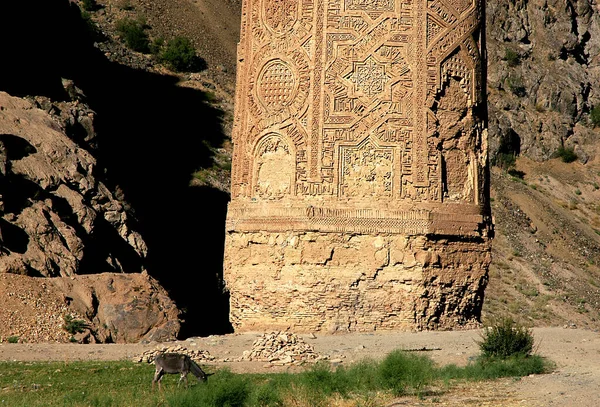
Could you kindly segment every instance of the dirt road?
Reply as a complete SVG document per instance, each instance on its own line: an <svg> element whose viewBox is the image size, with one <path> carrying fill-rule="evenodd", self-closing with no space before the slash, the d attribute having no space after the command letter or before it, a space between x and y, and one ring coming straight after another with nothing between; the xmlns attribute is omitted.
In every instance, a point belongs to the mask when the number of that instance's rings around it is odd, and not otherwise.
<svg viewBox="0 0 600 407"><path fill-rule="evenodd" d="M533 328L539 354L552 360L556 365L554 373L526 377L520 380L508 379L476 384L469 384L424 400L417 400L413 398L399 399L394 405L482 406L573 407L600 407L600 334L589 330L558 328ZM346 365L367 357L380 358L397 348L423 352L440 365L451 364L463 365L480 352L476 342L480 337L480 330L464 331L404 333L362 333L327 335L298 335L307 343L313 345L317 353L329 356L329 360ZM44 361L109 360L137 359L143 352L166 344L116 344L94 345L58 344L13 344L1 343L0 348L0 361ZM226 366L237 372L264 372L291 369L284 366L268 366L263 362L238 361L244 351L251 349L253 342L263 333L249 333L186 339L168 345L180 345L190 350L199 349L207 351L215 358L214 362L206 363L208 367Z"/></svg>

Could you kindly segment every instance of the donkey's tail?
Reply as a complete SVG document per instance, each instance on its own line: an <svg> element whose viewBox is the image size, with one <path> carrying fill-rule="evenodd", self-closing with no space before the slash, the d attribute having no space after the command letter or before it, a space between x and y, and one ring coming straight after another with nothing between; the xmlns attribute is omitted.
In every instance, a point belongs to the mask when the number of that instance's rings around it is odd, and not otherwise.
<svg viewBox="0 0 600 407"><path fill-rule="evenodd" d="M190 360L190 370L198 380L205 381L207 380L207 375L200 367L200 366L191 359Z"/></svg>

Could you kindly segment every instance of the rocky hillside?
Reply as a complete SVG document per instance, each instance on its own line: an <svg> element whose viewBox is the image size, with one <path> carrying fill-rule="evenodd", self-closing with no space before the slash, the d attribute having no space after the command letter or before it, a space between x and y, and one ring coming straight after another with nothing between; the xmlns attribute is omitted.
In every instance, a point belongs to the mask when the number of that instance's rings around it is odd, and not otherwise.
<svg viewBox="0 0 600 407"><path fill-rule="evenodd" d="M235 85L236 46L239 30L241 0L99 0L82 16L83 3L65 0L37 1L27 6L3 5L0 16L22 16L0 27L17 40L11 44L8 74L0 76L1 106L19 106L21 118L14 109L0 110L2 152L2 202L0 272L59 278L104 278L103 273L144 274L156 291L147 298L158 298L163 286L177 305L178 318L171 313L153 327L182 318L183 323L169 332L180 337L228 332L227 301L221 282L225 211L228 198L228 166ZM494 254L484 308L484 320L509 315L531 325L567 325L600 329L600 160L597 144L600 107L600 14L593 0L487 0L487 30L489 118L493 210L496 227ZM142 20L151 39L186 36L206 63L206 69L193 74L178 74L165 68L150 55L133 52L124 45L115 26L125 18ZM31 124L34 115L54 134L65 134L58 142L42 143L16 136L32 132L18 129ZM64 309L98 325L96 299L93 306ZM21 335L26 341L36 338L2 323L0 338ZM62 166L61 175L55 175L56 165ZM131 305L132 297L119 300Z"/></svg>
<svg viewBox="0 0 600 407"><path fill-rule="evenodd" d="M600 306L600 158L598 153L600 98L600 17L597 2L589 0L493 0L487 2L487 30L490 151L494 165L492 173L492 207L495 217L497 235L494 244L494 257L484 310L486 317L508 314L536 325L575 325L597 329ZM511 165L509 156L516 156L516 167Z"/></svg>

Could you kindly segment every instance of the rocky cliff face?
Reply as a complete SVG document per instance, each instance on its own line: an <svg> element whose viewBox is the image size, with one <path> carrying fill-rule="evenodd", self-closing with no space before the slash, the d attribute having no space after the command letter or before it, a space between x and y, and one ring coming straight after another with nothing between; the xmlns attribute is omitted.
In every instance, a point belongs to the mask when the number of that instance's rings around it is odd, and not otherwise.
<svg viewBox="0 0 600 407"><path fill-rule="evenodd" d="M68 276L98 272L140 272L148 248L139 233L132 229L132 221L125 202L117 198L97 176L102 174L91 149L95 136L93 125L94 112L79 102L52 102L46 98L39 97L28 100L12 97L1 91L0 96L0 124L2 201L4 254L1 265L1 272L28 275L39 275L47 277Z"/></svg>
<svg viewBox="0 0 600 407"><path fill-rule="evenodd" d="M589 112L596 106L600 106L600 90L597 85L600 81L600 18L596 2L591 0L494 0L487 2L488 80L491 149L492 157L499 152L522 154L537 161L549 159L560 147L573 148L583 162L587 161L594 152L590 145L598 136L593 130Z"/></svg>
<svg viewBox="0 0 600 407"><path fill-rule="evenodd" d="M178 310L163 288L155 281L140 275L148 249L140 234L135 231L128 206L101 181L102 173L94 156L94 112L78 99L83 95L68 81L64 81L65 87L73 96L73 101L54 102L44 97L22 99L0 92L0 183L2 189L0 228L0 272L35 277L25 284L23 280L9 280L16 286L31 285L28 294L43 288L38 301L51 301L61 293L65 296L54 302L64 304L42 319L55 322L44 331L26 319L24 325L12 320L3 321L7 334L25 340L64 339L64 332L60 336L62 318L72 312L82 316L89 324L87 340L106 342L134 342L144 338L174 339L179 331ZM35 301L5 302L2 315L26 315L28 306L35 306ZM44 293L48 286L55 286L54 290ZM18 307L11 311L10 305ZM40 312L48 307L39 307Z"/></svg>
<svg viewBox="0 0 600 407"><path fill-rule="evenodd" d="M599 316L600 246L600 162L598 146L599 133L592 113L600 104L600 16L597 2L590 0L493 0L487 2L488 98L489 105L490 155L497 166L492 167L492 208L497 224L493 260L484 308L484 319L507 314L527 324L546 325L585 326L597 329ZM515 168L501 170L503 156L498 153L517 156ZM574 162L555 157L560 148L573 151L578 159Z"/></svg>

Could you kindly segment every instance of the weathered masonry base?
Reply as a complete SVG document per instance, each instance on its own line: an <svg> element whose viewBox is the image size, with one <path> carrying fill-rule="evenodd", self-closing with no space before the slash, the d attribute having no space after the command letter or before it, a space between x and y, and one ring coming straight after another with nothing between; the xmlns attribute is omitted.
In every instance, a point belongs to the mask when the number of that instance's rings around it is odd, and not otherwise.
<svg viewBox="0 0 600 407"><path fill-rule="evenodd" d="M454 329L474 326L479 320L490 259L490 242L473 231L472 236L411 236L394 233L379 234L326 232L231 232L227 233L225 273L231 297L231 322L237 331L291 330L297 332L324 331L328 332L343 331ZM412 220L408 223L413 225L428 224L423 220ZM263 228L269 228L269 220L262 218ZM469 217L455 215L459 220ZM311 222L310 215L303 220ZM453 223L447 219L447 227Z"/></svg>
<svg viewBox="0 0 600 407"><path fill-rule="evenodd" d="M491 218L489 201L485 69L484 0L243 0L238 58L230 204L227 215L224 277L230 297L230 319L236 331L290 329L297 331L455 329L479 322L490 259Z"/></svg>

